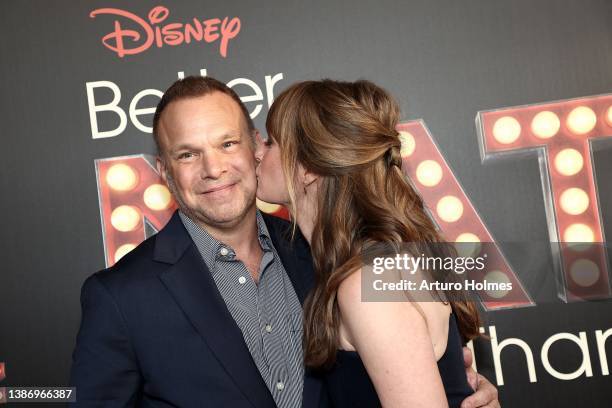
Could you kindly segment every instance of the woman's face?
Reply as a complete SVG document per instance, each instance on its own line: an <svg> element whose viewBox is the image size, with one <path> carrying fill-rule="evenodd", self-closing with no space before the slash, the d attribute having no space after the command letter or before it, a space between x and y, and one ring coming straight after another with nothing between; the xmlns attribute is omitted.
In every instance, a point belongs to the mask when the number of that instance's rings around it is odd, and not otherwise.
<svg viewBox="0 0 612 408"><path fill-rule="evenodd" d="M260 161L256 171L258 182L257 193L257 197L261 200L269 203L285 205L289 204L289 198L287 186L281 164L280 149L277 143L270 137L266 141L258 140L255 156Z"/></svg>

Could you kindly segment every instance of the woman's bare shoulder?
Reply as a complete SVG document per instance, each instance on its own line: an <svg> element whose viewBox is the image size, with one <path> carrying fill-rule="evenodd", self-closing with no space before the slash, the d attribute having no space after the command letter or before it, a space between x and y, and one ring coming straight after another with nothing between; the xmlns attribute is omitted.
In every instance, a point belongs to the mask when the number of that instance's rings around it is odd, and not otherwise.
<svg viewBox="0 0 612 408"><path fill-rule="evenodd" d="M373 330L378 330L382 327L399 327L403 326L408 329L421 322L425 322L433 346L436 359L440 359L447 347L448 327L448 321L451 310L450 304L437 301L415 302L407 295L405 301L371 302L362 299L362 270L358 269L340 283L337 294L337 299L341 317L341 325L340 329L342 346L348 348L355 344L355 337L360 337L358 332Z"/></svg>

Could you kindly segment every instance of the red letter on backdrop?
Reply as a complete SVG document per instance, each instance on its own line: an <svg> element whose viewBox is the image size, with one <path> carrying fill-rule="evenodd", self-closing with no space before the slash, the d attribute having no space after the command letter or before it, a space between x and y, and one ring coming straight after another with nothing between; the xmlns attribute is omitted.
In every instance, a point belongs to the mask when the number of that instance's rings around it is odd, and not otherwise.
<svg viewBox="0 0 612 408"><path fill-rule="evenodd" d="M596 96L480 112L476 118L483 161L505 156L516 158L517 154L533 152L538 154L550 239L554 249L558 244L557 267L559 296L566 301L610 297L610 286L605 243L592 158L592 139L612 136L612 95Z"/></svg>
<svg viewBox="0 0 612 408"><path fill-rule="evenodd" d="M173 198L154 167L155 158L148 155L137 155L95 160L106 264L110 266L143 241L148 235L161 229L167 222L176 208ZM150 228L147 235L146 226Z"/></svg>
<svg viewBox="0 0 612 408"><path fill-rule="evenodd" d="M485 249L480 243L486 243L486 268L482 271L471 271L468 276L476 282L483 282L512 283L512 291L477 291L486 309L491 310L505 308L530 306L534 304L483 222L450 168L423 122L418 120L400 124L398 129L402 143L403 168L415 188L419 192L444 236L448 242L473 243L477 251L471 255L475 257Z"/></svg>

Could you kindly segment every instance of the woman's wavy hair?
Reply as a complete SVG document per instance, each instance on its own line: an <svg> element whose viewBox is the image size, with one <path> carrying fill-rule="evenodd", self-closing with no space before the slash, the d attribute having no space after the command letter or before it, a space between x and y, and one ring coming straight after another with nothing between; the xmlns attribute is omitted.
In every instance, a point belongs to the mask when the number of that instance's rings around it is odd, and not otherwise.
<svg viewBox="0 0 612 408"><path fill-rule="evenodd" d="M307 170L319 176L318 209L311 241L311 248L316 276L316 285L305 303L304 333L305 363L310 368L325 368L333 365L339 344L339 311L337 301L337 291L342 281L362 266L361 251L370 245L380 243L399 245L405 242L438 243L442 241L419 196L406 180L402 170L401 143L396 128L400 115L398 103L383 89L368 81L345 82L328 80L298 82L280 94L271 107L266 123L268 134L280 147L282 164L290 197L289 210L295 223L296 215L296 191L295 178L299 163ZM457 318L460 331L465 340L477 337L480 322L475 303L467 301L465 294L454 294L450 303Z"/></svg>

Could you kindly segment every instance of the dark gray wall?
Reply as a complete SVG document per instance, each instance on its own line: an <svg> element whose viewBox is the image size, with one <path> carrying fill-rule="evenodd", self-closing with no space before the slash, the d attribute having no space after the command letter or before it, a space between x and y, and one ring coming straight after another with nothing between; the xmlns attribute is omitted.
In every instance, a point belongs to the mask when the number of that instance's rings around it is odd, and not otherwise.
<svg viewBox="0 0 612 408"><path fill-rule="evenodd" d="M0 173L1 253L3 265L0 274L0 361L6 362L8 378L1 385L66 385L72 348L80 317L79 288L86 276L105 266L94 165L97 158L154 152L151 138L130 123L120 136L94 140L91 136L85 82L109 80L121 87L123 110L135 94L145 88L165 89L181 70L194 75L202 68L223 81L245 76L264 86L264 76L284 73L275 93L294 81L326 77L351 80L366 77L391 90L400 102L406 119L423 118L491 232L499 241L549 240L536 158L481 165L473 118L481 110L612 92L612 4L611 0L336 1L204 2L200 1L162 2L171 12L168 22L229 16L239 16L243 26L238 37L230 42L228 58L220 58L217 45L197 43L151 49L141 54L121 59L101 45L100 38L111 30L113 17L88 18L94 8L117 7L144 17L157 2L93 1L85 2L63 1L4 1L0 7L0 56L2 165ZM503 406L605 407L612 396L609 376L602 376L593 332L612 327L610 301L566 305L558 302L522 310L489 313L487 325L495 324L500 339L518 336L533 348L539 382L530 384L522 353L508 349L502 355L505 383L499 390ZM588 333L594 377L563 382L546 374L538 355L543 341L557 332ZM594 153L606 235L612 236L612 158L610 148ZM573 344L560 342L550 350L558 371L573 371L582 358ZM479 369L494 379L488 342L477 344ZM100 115L102 129L115 127L115 117ZM517 271L529 285L538 286L526 268ZM263 129L266 106L255 122ZM527 261L516 258L511 263L529 266Z"/></svg>

